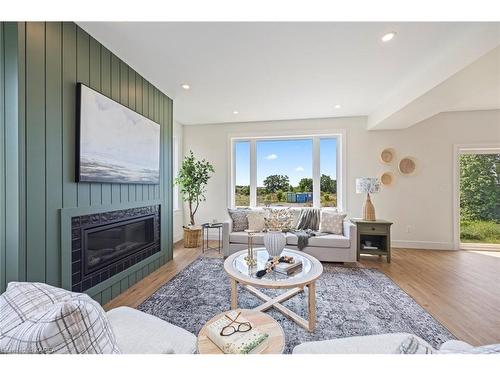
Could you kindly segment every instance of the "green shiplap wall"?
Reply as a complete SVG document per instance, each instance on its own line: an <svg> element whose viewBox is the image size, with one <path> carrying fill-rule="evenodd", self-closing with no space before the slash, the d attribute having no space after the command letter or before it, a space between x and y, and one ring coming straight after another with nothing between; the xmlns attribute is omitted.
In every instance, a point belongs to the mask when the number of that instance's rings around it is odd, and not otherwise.
<svg viewBox="0 0 500 375"><path fill-rule="evenodd" d="M146 205L160 202L162 213L162 255L137 271L124 271L113 285L93 293L93 297L103 304L172 258L172 156L172 101L130 67L74 23L58 22L28 22L3 24L3 28L16 26L18 42L17 60L18 70L18 89L25 94L17 96L19 112L17 117L19 129L18 135L19 205L19 230L17 254L19 261L19 279L44 282L58 286L62 284L61 261L62 253L70 250L61 240L61 210L110 207L117 209L132 205ZM76 82L81 82L153 120L161 125L161 180L159 185L90 183L75 183L75 132ZM4 246L5 227L0 227L0 267L4 266L7 253L14 251ZM0 155L0 171L5 171L4 158ZM0 204L4 213L4 203L0 196ZM0 194L4 188L3 179L0 185ZM4 138L4 134L0 132L0 143Z"/></svg>
<svg viewBox="0 0 500 375"><path fill-rule="evenodd" d="M0 171L0 291L5 290L6 280L6 269L5 265L6 259L5 232L5 146L5 94L5 69L4 46L4 24L0 22L0 146Z"/></svg>

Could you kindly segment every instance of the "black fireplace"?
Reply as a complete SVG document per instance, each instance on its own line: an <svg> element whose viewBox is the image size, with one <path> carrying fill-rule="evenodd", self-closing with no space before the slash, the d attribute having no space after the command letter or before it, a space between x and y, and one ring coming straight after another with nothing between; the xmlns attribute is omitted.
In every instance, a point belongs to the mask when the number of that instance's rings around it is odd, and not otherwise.
<svg viewBox="0 0 500 375"><path fill-rule="evenodd" d="M147 207L135 208L82 216L72 218L72 290L79 292L84 291L122 271L159 251L160 251L160 206L149 206Z"/></svg>

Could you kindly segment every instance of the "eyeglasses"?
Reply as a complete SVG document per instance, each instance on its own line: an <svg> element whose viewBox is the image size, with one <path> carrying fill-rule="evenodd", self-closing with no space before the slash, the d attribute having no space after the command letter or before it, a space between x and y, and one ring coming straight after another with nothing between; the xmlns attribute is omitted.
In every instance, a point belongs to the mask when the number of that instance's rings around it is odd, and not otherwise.
<svg viewBox="0 0 500 375"><path fill-rule="evenodd" d="M252 328L251 324L248 322L238 322L237 320L241 313L240 311L234 319L230 317L227 315L225 315L226 318L230 320L230 322L227 326L223 327L220 333L221 336L229 336L237 332L247 332L251 330ZM238 324L237 327L233 326L234 323Z"/></svg>

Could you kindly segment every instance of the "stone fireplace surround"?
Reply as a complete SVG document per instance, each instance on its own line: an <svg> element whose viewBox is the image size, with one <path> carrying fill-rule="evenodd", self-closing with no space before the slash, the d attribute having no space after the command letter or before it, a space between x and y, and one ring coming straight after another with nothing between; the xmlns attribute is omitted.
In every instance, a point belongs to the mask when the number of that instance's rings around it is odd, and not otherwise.
<svg viewBox="0 0 500 375"><path fill-rule="evenodd" d="M139 207L103 212L71 217L71 290L77 292L83 292L91 288L160 251L160 205L150 205L152 206ZM103 227L107 227L113 224L120 225L140 221L141 218L153 220L153 236L152 241L145 246L137 249L130 253L118 258L110 264L102 267L89 274L85 274L84 269L82 240L87 230Z"/></svg>

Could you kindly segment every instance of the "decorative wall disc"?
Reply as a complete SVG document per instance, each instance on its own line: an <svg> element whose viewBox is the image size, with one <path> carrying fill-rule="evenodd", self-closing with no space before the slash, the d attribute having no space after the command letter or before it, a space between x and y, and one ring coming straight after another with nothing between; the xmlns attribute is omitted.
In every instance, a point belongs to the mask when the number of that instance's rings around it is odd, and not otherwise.
<svg viewBox="0 0 500 375"><path fill-rule="evenodd" d="M414 173L416 168L416 164L415 160L411 157L406 157L402 159L401 159L398 166L400 172L405 175L410 175Z"/></svg>
<svg viewBox="0 0 500 375"><path fill-rule="evenodd" d="M387 148L383 150L380 155L381 161L386 164L390 164L393 161L395 152L394 149L390 148Z"/></svg>
<svg viewBox="0 0 500 375"><path fill-rule="evenodd" d="M394 176L392 172L385 172L380 176L380 180L383 186L391 186L394 182Z"/></svg>

